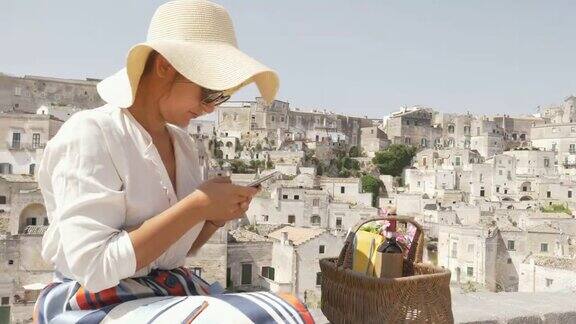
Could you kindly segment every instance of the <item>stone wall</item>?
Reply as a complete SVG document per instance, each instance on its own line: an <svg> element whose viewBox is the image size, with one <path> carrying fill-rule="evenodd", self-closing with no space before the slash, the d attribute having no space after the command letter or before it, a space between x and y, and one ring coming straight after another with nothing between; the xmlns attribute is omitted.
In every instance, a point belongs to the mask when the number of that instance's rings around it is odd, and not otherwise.
<svg viewBox="0 0 576 324"><path fill-rule="evenodd" d="M224 228L215 232L214 234L204 246L194 255L186 257L185 266L189 268L201 268L201 277L210 283L217 281L224 287L226 286L227 249L227 232Z"/></svg>
<svg viewBox="0 0 576 324"><path fill-rule="evenodd" d="M17 77L0 74L0 111L18 111L31 113L35 113L38 108L43 105L49 106L53 105L70 106L74 106L82 108L93 108L101 106L105 103L99 96L96 90L96 85L98 81L93 79L83 80L62 79L54 78L33 76Z"/></svg>

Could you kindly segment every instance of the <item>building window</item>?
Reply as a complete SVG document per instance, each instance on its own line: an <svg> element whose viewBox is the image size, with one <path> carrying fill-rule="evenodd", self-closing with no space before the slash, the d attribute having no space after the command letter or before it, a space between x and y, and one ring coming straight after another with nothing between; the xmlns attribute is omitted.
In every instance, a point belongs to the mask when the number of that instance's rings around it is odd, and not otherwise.
<svg viewBox="0 0 576 324"><path fill-rule="evenodd" d="M508 258L507 261L508 264L512 264L512 259L510 258Z"/></svg>
<svg viewBox="0 0 576 324"><path fill-rule="evenodd" d="M40 147L40 133L33 133L32 140L32 146L33 148L37 148Z"/></svg>
<svg viewBox="0 0 576 324"><path fill-rule="evenodd" d="M291 224L295 224L295 215L288 215L288 223Z"/></svg>
<svg viewBox="0 0 576 324"><path fill-rule="evenodd" d="M37 225L37 221L35 217L29 217L27 218L26 219L26 224L27 226L32 225L32 226Z"/></svg>
<svg viewBox="0 0 576 324"><path fill-rule="evenodd" d="M22 134L14 132L16 133L12 133L12 148L18 149L20 148L21 136L21 135Z"/></svg>
<svg viewBox="0 0 576 324"><path fill-rule="evenodd" d="M504 189L504 194L508 194L508 189Z"/></svg>
<svg viewBox="0 0 576 324"><path fill-rule="evenodd" d="M262 215L262 219L264 222L268 222L269 220L269 216L267 215Z"/></svg>
<svg viewBox="0 0 576 324"><path fill-rule="evenodd" d="M540 248L540 252L548 252L548 244L546 243L541 243Z"/></svg>
<svg viewBox="0 0 576 324"><path fill-rule="evenodd" d="M496 192L499 193L500 191L500 187L498 186L496 186Z"/></svg>
<svg viewBox="0 0 576 324"><path fill-rule="evenodd" d="M6 204L7 198L6 200L6 196L0 196L0 204Z"/></svg>
<svg viewBox="0 0 576 324"><path fill-rule="evenodd" d="M507 250L511 251L515 251L515 241L511 240L508 240L507 243Z"/></svg>
<svg viewBox="0 0 576 324"><path fill-rule="evenodd" d="M319 200L318 198L314 198L313 201L313 206L315 207L319 206Z"/></svg>
<svg viewBox="0 0 576 324"><path fill-rule="evenodd" d="M294 200L299 200L299 195L294 195Z"/></svg>
<svg viewBox="0 0 576 324"><path fill-rule="evenodd" d="M551 191L547 191L547 198L551 198Z"/></svg>
<svg viewBox="0 0 576 324"><path fill-rule="evenodd" d="M322 281L322 273L320 272L319 271L316 275L316 285L319 286L321 285Z"/></svg>
<svg viewBox="0 0 576 324"><path fill-rule="evenodd" d="M243 285L248 285L252 283L252 264L248 263L244 264L242 264L241 283Z"/></svg>
<svg viewBox="0 0 576 324"><path fill-rule="evenodd" d="M193 267L192 269L192 273L197 276L200 277L201 277L202 273L202 268L200 267Z"/></svg>
<svg viewBox="0 0 576 324"><path fill-rule="evenodd" d="M448 132L449 134L453 134L454 132L454 125L449 125L448 128Z"/></svg>
<svg viewBox="0 0 576 324"><path fill-rule="evenodd" d="M452 242L452 246L451 255L452 258L457 258L457 242Z"/></svg>
<svg viewBox="0 0 576 324"><path fill-rule="evenodd" d="M233 283L231 279L231 268L229 267L227 267L226 274L226 287L229 288L233 286Z"/></svg>
<svg viewBox="0 0 576 324"><path fill-rule="evenodd" d="M336 220L336 228L340 229L341 227L342 229L342 217L337 217Z"/></svg>
<svg viewBox="0 0 576 324"><path fill-rule="evenodd" d="M340 193L343 194L345 193L345 188L346 187L342 186L340 188Z"/></svg>
<svg viewBox="0 0 576 324"><path fill-rule="evenodd" d="M569 149L569 153L576 153L576 144L570 144Z"/></svg>
<svg viewBox="0 0 576 324"><path fill-rule="evenodd" d="M43 223L44 226L48 226L49 224L49 219L46 217L45 216Z"/></svg>
<svg viewBox="0 0 576 324"><path fill-rule="evenodd" d="M553 283L553 279L546 278L546 287L550 287Z"/></svg>
<svg viewBox="0 0 576 324"><path fill-rule="evenodd" d="M262 276L271 280L274 280L275 278L275 270L273 267L265 266L263 267L262 268Z"/></svg>
<svg viewBox="0 0 576 324"><path fill-rule="evenodd" d="M14 263L14 261L12 260L8 260L8 264L11 265L15 264Z"/></svg>
<svg viewBox="0 0 576 324"><path fill-rule="evenodd" d="M467 267L467 275L470 276L468 277L473 276L473 267Z"/></svg>
<svg viewBox="0 0 576 324"><path fill-rule="evenodd" d="M325 247L324 245L320 245L319 248L319 254L324 254L325 252Z"/></svg>
<svg viewBox="0 0 576 324"><path fill-rule="evenodd" d="M545 167L549 167L550 165L550 160L547 158L545 158L544 161L544 165Z"/></svg>
<svg viewBox="0 0 576 324"><path fill-rule="evenodd" d="M288 195L283 195L282 198L284 199L288 199Z"/></svg>
<svg viewBox="0 0 576 324"><path fill-rule="evenodd" d="M312 215L311 218L311 224L315 226L319 226L321 223L321 217L318 215Z"/></svg>
<svg viewBox="0 0 576 324"><path fill-rule="evenodd" d="M456 156L455 159L455 166L460 166L461 164L461 158L460 156Z"/></svg>
<svg viewBox="0 0 576 324"><path fill-rule="evenodd" d="M29 169L29 173L30 175L34 175L35 173L35 166L37 165L33 164L30 164Z"/></svg>
<svg viewBox="0 0 576 324"><path fill-rule="evenodd" d="M1 305L8 305L10 300L10 298L8 297L2 297L1 300Z"/></svg>
<svg viewBox="0 0 576 324"><path fill-rule="evenodd" d="M482 188L480 191L480 197L484 197L485 195L485 190Z"/></svg>
<svg viewBox="0 0 576 324"><path fill-rule="evenodd" d="M572 198L572 192L570 189L568 192L568 198Z"/></svg>

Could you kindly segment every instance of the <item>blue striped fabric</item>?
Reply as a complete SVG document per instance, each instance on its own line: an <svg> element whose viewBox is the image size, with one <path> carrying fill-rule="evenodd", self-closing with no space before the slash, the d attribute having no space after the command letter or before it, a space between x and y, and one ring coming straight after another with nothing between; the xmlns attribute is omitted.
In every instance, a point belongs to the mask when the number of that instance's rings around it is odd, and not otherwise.
<svg viewBox="0 0 576 324"><path fill-rule="evenodd" d="M187 323L194 317L194 323L232 322L236 324L245 323L278 323L303 324L314 323L306 308L293 296L288 297L267 292L237 293L221 293L220 289L215 289L205 281L183 268L171 270L157 270L145 277L124 279L116 287L93 294L85 290L75 281L68 280L48 285L41 293L35 305L34 318L39 323ZM193 314L198 310L200 314Z"/></svg>

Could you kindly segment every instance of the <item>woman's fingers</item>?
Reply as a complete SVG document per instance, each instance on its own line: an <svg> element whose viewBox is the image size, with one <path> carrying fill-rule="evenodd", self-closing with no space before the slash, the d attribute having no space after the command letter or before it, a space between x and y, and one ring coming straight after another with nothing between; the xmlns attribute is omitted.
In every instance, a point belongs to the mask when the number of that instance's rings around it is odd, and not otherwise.
<svg viewBox="0 0 576 324"><path fill-rule="evenodd" d="M235 190L236 194L245 198L251 198L258 193L258 188L246 186L242 186L234 185Z"/></svg>
<svg viewBox="0 0 576 324"><path fill-rule="evenodd" d="M210 181L217 183L231 183L231 180L229 176L219 176L212 178Z"/></svg>

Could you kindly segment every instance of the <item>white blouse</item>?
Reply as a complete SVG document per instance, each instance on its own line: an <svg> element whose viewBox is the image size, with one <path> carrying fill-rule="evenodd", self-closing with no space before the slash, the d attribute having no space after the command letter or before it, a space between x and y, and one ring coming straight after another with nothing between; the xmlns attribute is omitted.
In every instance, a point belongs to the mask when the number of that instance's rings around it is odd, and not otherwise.
<svg viewBox="0 0 576 324"><path fill-rule="evenodd" d="M201 143L197 143L181 128L168 123L168 128L173 140L176 165L176 182L173 186L159 154L148 133L126 109L106 105L101 107L76 113L63 125L55 137L48 142L38 170L38 182L44 198L50 225L43 238L42 256L56 268L64 277L76 280L89 291L95 292L117 285L121 279L146 275L153 269L170 269L184 265L185 257L203 226L203 221L192 228L157 259L146 267L136 272L135 253L126 229L140 224L165 210L192 192L208 176L208 161Z"/></svg>

